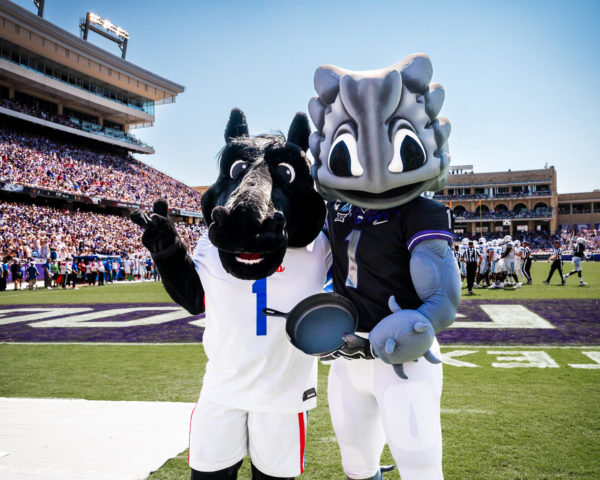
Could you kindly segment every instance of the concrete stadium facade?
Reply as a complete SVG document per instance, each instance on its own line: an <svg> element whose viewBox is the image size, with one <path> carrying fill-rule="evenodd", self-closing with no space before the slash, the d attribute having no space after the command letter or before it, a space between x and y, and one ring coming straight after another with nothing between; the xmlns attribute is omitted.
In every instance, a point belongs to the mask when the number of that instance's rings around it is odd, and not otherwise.
<svg viewBox="0 0 600 480"><path fill-rule="evenodd" d="M553 166L541 169L498 172L474 173L471 164L462 166L451 166L447 185L442 191L436 192L433 198L451 207L455 215L455 232L472 236L491 234L514 234L520 231L544 231L553 234L562 229L575 229L575 230L600 228L600 191L562 194L557 193L557 172Z"/></svg>

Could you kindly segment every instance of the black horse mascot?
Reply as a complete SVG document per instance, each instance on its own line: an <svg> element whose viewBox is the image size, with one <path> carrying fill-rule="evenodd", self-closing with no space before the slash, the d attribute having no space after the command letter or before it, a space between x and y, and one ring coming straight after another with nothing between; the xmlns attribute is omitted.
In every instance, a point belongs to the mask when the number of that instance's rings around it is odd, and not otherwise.
<svg viewBox="0 0 600 480"><path fill-rule="evenodd" d="M226 144L220 155L220 172L217 180L202 197L202 212L209 226L208 235L201 237L191 258L168 217L168 204L163 200L156 201L152 216L139 211L132 214L132 220L143 228L142 242L151 253L167 291L176 302L195 315L206 310L206 326L203 341L208 360L201 393L191 420L189 460L192 480L205 479L218 480L235 479L244 457L249 454L252 464L252 479L291 479L303 472L306 412L316 406L316 360L293 347L286 338L284 320L264 317L262 311L267 305L289 312L301 299L322 291L327 272L328 242L321 232L325 216L325 204L315 189L306 155L310 130L307 116L298 113L289 128L287 142L283 135L263 135L251 137L242 110L233 109L225 131Z"/></svg>

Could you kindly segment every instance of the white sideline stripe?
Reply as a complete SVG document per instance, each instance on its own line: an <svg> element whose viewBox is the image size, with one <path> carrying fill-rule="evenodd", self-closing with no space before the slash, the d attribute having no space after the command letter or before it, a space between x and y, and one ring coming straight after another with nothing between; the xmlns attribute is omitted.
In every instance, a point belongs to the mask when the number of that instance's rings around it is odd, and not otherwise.
<svg viewBox="0 0 600 480"><path fill-rule="evenodd" d="M46 399L0 398L0 444L9 454L0 458L0 477L4 480L65 480L137 480L144 479L169 459L177 456L188 447L189 419L195 404L181 402L95 401L76 399Z"/></svg>

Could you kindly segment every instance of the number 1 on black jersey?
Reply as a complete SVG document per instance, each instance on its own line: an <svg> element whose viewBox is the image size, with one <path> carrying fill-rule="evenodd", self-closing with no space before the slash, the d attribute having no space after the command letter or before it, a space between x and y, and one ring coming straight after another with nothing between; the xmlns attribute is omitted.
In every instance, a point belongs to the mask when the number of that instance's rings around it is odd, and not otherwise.
<svg viewBox="0 0 600 480"><path fill-rule="evenodd" d="M348 243L347 258L348 256L348 272L346 280L345 285L352 288L357 288L358 284L358 268L356 260L356 254L361 234L361 230L352 230L351 232L345 239Z"/></svg>

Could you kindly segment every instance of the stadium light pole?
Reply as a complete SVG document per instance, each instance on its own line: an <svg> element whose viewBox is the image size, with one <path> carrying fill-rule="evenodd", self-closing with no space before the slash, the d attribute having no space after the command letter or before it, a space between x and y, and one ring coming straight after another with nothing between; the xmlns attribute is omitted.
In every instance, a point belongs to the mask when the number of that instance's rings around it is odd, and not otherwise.
<svg viewBox="0 0 600 480"><path fill-rule="evenodd" d="M33 2L37 8L38 10L38 16L42 17L43 19L44 8L45 4L45 0L33 0Z"/></svg>
<svg viewBox="0 0 600 480"><path fill-rule="evenodd" d="M129 33L121 27L114 25L108 20L92 12L87 12L86 17L80 21L80 31L81 29L83 39L87 41L89 31L92 31L114 42L118 45L122 52L121 58L124 59L126 58L127 45L129 37Z"/></svg>

